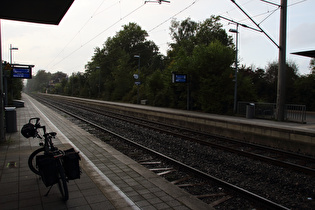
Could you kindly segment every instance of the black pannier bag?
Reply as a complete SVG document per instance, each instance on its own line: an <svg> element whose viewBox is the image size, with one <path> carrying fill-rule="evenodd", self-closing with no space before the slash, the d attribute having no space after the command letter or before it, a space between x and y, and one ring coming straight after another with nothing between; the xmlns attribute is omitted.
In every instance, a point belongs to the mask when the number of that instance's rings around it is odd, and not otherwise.
<svg viewBox="0 0 315 210"><path fill-rule="evenodd" d="M78 153L72 147L71 149L65 150L65 155L63 158L63 164L66 176L67 176L68 180L80 179L81 171L80 167L79 162L81 159Z"/></svg>
<svg viewBox="0 0 315 210"><path fill-rule="evenodd" d="M37 156L36 157L36 164L39 170L42 180L44 183L46 187L51 186L54 184L55 184L59 181L58 180L56 161L53 156L43 155L39 155Z"/></svg>

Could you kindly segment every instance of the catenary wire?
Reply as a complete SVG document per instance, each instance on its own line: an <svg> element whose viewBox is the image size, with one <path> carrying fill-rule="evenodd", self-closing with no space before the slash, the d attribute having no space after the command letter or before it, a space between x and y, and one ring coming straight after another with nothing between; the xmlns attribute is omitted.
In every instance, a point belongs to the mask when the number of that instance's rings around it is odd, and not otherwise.
<svg viewBox="0 0 315 210"><path fill-rule="evenodd" d="M76 52L80 50L83 47L98 37L102 34L107 31L121 21L132 14L138 10L145 5L143 3L142 5L138 7L131 12L126 15L123 17L122 17L111 25L93 37L89 40L73 51L66 56L64 57L60 60L54 65L51 67L54 67L61 62L65 60Z"/></svg>
<svg viewBox="0 0 315 210"><path fill-rule="evenodd" d="M96 9L91 16L83 25L78 31L62 49L55 57L52 61L47 64L46 68L50 66L50 64L54 62L57 58L69 45L80 33L87 25L95 15L97 15L102 12L104 11L102 11L98 13L96 13L102 5L106 0L103 0L101 3ZM109 9L111 7L113 6L110 6L110 7L106 9L105 10Z"/></svg>
<svg viewBox="0 0 315 210"><path fill-rule="evenodd" d="M145 4L142 4L142 5L118 20L113 24L98 34L75 50L60 60L57 64L53 65L53 67L57 65L59 63L65 60L83 47L111 28L119 22L135 12L143 6ZM191 7L197 2L200 0L195 0L195 1L190 4L190 5L186 7L182 10L173 15L160 23L148 31L149 32L151 32L158 28L162 25L169 21L171 19L175 17L185 11ZM96 13L105 0L100 4L100 5L95 11L93 14L94 15L90 18L73 38L63 49L56 57L53 61L56 60L57 56L61 54L61 53L73 40L87 24L93 17L95 14L97 15L103 12L105 10L99 11L101 12ZM254 16L252 17L256 17L270 13L271 13L266 19L279 9L278 7L277 9L270 11L265 12ZM289 5L287 6L292 6L306 1L308 0L302 0L297 2L296 2ZM247 4L253 1L254 0L250 0L246 2L243 5ZM231 9L231 10L224 12L227 13L236 9ZM241 21L245 21L247 19L245 19ZM112 4L111 8L113 6Z"/></svg>

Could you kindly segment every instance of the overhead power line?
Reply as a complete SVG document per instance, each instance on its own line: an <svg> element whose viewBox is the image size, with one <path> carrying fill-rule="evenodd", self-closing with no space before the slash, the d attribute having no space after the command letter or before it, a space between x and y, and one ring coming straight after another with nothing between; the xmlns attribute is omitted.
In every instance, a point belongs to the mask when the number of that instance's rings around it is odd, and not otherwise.
<svg viewBox="0 0 315 210"><path fill-rule="evenodd" d="M54 59L47 64L46 68L50 66L49 65L55 61L58 57L69 45L75 38L79 35L83 28L85 28L87 25L95 15L96 13L102 5L106 0L103 0L101 3L93 13L92 15L78 31L72 38L62 49L55 57Z"/></svg>
<svg viewBox="0 0 315 210"><path fill-rule="evenodd" d="M111 25L99 33L94 36L76 49L61 59L53 65L51 66L53 67L65 60L78 51L84 46L86 45L117 24L122 20L139 10L140 8L144 6L144 4L142 4L142 5L132 11L123 17L116 21ZM57 55L48 65L48 66L55 61L58 57L80 33L87 25L91 20L92 18L105 11L112 7L118 3L120 3L120 1L119 1L105 9L101 11L99 11L100 8L106 0L103 0L101 3L94 12L93 14L85 23L80 29L74 36ZM151 32L158 28L167 22L190 8L196 4L199 0L195 0L189 5L183 9L166 19L148 31L149 32ZM271 16L274 12L278 10L279 8L276 9L271 11L268 11L254 16L252 17L255 17L271 13L258 24L257 23L258 26L264 21ZM307 1L308 0L301 0L299 1L288 5L288 7L294 5ZM250 0L246 2L245 1L244 5L250 3L255 0ZM224 12L227 13L230 11L235 10L235 7L234 9ZM262 0L263 1L267 2L268 1ZM220 13L223 14L225 13ZM243 21L238 21L241 22ZM277 45L275 42L274 43Z"/></svg>
<svg viewBox="0 0 315 210"><path fill-rule="evenodd" d="M279 45L265 32L260 26L260 25L255 22L252 18L252 17L249 16L237 3L233 0L232 1L247 17L261 30L259 31L266 35L269 40L272 41L279 49Z"/></svg>
<svg viewBox="0 0 315 210"><path fill-rule="evenodd" d="M197 2L200 0L196 0L193 2L188 6L183 9L172 16L168 18L164 21L159 24L147 32L150 32L154 30L162 25L175 17L185 11L191 7Z"/></svg>
<svg viewBox="0 0 315 210"><path fill-rule="evenodd" d="M56 66L56 65L65 60L72 55L78 51L83 47L95 39L108 30L114 26L118 23L126 18L132 14L137 11L142 7L145 5L143 3L142 5L132 11L123 17L122 17L111 25L93 37L89 40L73 51L66 56L64 57L60 60L54 65L52 67Z"/></svg>
<svg viewBox="0 0 315 210"><path fill-rule="evenodd" d="M137 8L118 20L108 27L93 37L89 40L73 51L67 55L65 56L53 65L51 66L54 67L71 56L78 51L83 47L98 37L102 34L107 31L118 23L122 20L139 10L140 8L144 6L144 3ZM88 20L80 29L75 35L65 46L52 61L52 62L49 63L49 65L57 59L57 58L66 48L77 36L80 32L88 23L93 17L96 14L98 14L102 12L96 13L105 0L100 4L100 5L95 11L92 16ZM150 32L154 30L170 20L188 9L194 5L195 3L199 1L200 0L196 0L180 11L170 17L156 26L150 30L148 31Z"/></svg>

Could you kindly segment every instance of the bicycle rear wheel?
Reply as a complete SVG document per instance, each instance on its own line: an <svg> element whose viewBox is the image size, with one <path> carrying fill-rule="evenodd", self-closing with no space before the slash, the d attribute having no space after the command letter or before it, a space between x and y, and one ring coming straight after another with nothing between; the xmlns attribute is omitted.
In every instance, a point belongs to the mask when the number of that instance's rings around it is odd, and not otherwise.
<svg viewBox="0 0 315 210"><path fill-rule="evenodd" d="M36 166L36 159L35 157L40 154L40 155L44 154L44 148L42 148L44 147L40 148L36 150L29 156L28 163L29 167L31 171L38 175L40 175L39 171Z"/></svg>
<svg viewBox="0 0 315 210"><path fill-rule="evenodd" d="M69 194L67 184L66 176L62 165L60 161L60 160L57 161L58 173L58 184L59 190L61 194L64 201L67 201L69 198Z"/></svg>

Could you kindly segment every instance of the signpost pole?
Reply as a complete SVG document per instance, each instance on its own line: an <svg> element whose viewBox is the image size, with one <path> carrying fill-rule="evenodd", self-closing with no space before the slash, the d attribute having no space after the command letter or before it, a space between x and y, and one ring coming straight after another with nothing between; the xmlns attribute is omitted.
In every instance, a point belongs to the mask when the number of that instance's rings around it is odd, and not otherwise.
<svg viewBox="0 0 315 210"><path fill-rule="evenodd" d="M190 89L189 85L190 85L188 80L187 85L187 110L191 109L190 108Z"/></svg>

